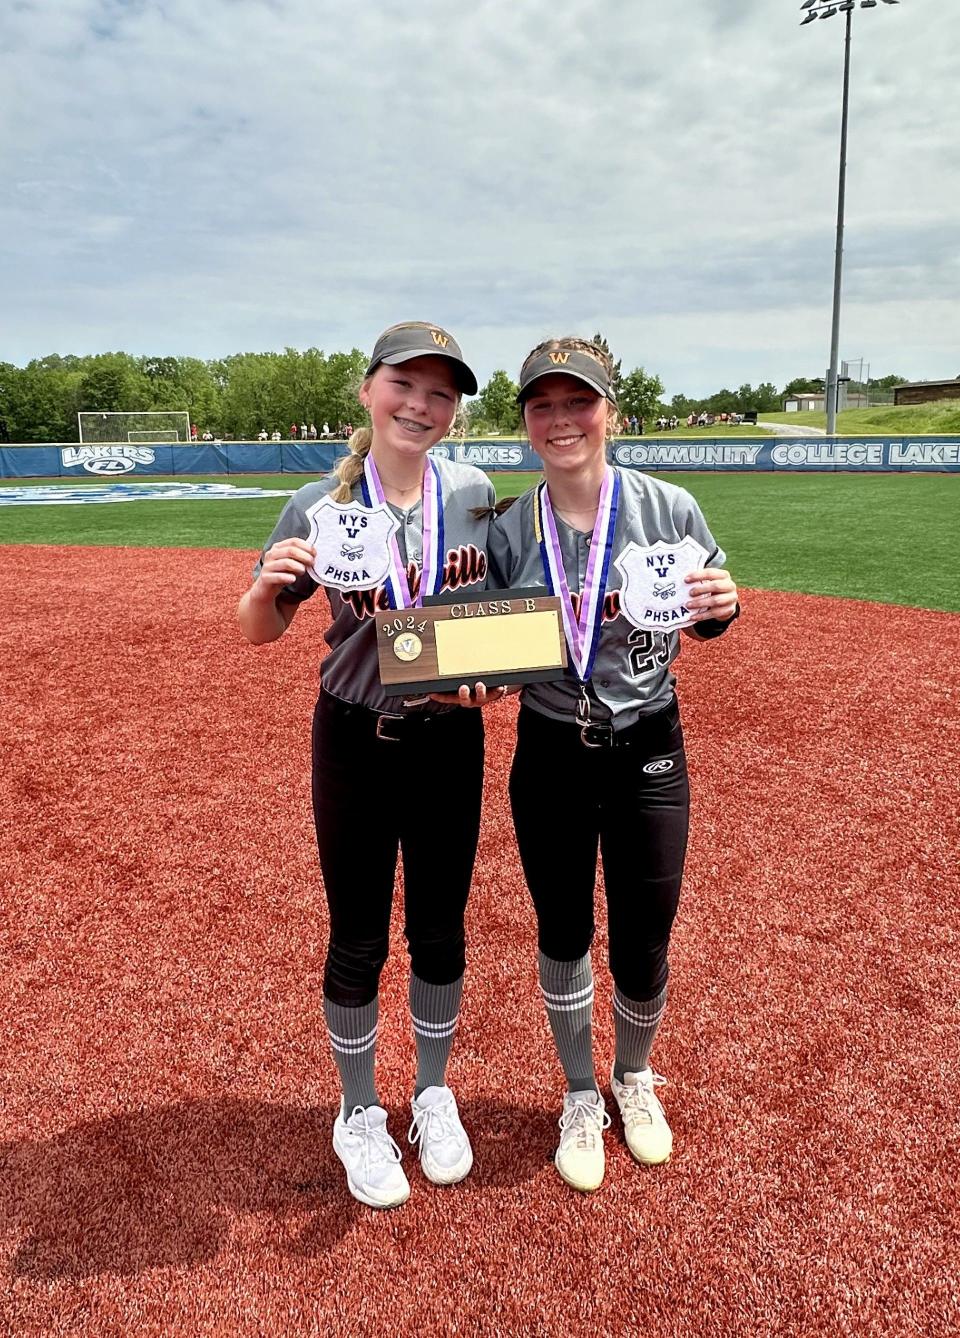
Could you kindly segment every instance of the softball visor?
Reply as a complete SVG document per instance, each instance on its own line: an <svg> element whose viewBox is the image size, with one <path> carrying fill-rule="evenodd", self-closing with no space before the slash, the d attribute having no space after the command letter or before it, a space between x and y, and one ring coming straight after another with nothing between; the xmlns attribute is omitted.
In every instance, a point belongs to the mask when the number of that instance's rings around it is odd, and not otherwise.
<svg viewBox="0 0 960 1338"><path fill-rule="evenodd" d="M411 324L388 330L378 339L365 375L370 376L381 363L393 366L422 356L442 356L451 363L459 389L467 395L476 395L478 388L476 377L464 360L460 347L449 333L439 327L426 324Z"/></svg>
<svg viewBox="0 0 960 1338"><path fill-rule="evenodd" d="M542 353L528 363L522 370L517 402L522 405L527 397L534 382L544 375L565 374L583 382L610 402L615 403L612 385L602 364L588 354L578 350L553 349Z"/></svg>

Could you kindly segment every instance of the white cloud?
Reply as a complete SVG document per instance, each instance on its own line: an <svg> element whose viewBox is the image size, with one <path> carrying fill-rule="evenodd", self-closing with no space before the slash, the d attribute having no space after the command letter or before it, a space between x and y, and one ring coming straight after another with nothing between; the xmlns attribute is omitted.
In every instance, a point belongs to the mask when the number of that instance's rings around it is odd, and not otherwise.
<svg viewBox="0 0 960 1338"><path fill-rule="evenodd" d="M242 348L370 346L380 327L421 314L452 326L483 379L498 365L514 371L527 347L549 331L604 329L624 363L659 371L673 394L823 370L828 355L843 37L839 17L801 30L794 0L688 0L682 5L622 0L481 0L470 7L402 0L204 0L16 0L0 17L0 173L9 186L0 198L5 260L0 258L0 359L109 348L215 356ZM855 14L842 350L911 377L957 373L960 204L952 104L960 9L941 0L909 0Z"/></svg>

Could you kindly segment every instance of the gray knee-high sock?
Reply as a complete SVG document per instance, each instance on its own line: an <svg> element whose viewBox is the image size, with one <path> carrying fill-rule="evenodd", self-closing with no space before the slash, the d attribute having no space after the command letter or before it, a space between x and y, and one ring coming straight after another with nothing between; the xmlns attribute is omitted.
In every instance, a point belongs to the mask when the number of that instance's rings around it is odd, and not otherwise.
<svg viewBox="0 0 960 1338"><path fill-rule="evenodd" d="M361 1007L348 1007L337 1004L324 997L324 1010L333 1056L339 1072L343 1089L345 1115L348 1119L355 1106L366 1107L379 1104L374 1081L374 1063L378 1021L378 998Z"/></svg>
<svg viewBox="0 0 960 1338"><path fill-rule="evenodd" d="M597 1090L592 1054L592 1016L594 992L590 954L572 961L557 961L546 956L541 952L539 956L539 974L541 988L553 1037L566 1077L569 1091Z"/></svg>
<svg viewBox="0 0 960 1338"><path fill-rule="evenodd" d="M626 997L619 989L615 987L613 1003L616 1053L614 1069L614 1076L622 1083L625 1074L641 1072L649 1067L651 1050L658 1027L666 1007L667 989L665 984L659 994L649 1001L633 1001Z"/></svg>
<svg viewBox="0 0 960 1338"><path fill-rule="evenodd" d="M428 1086L445 1086L445 1072L457 1024L462 996L463 976L447 985L436 985L423 981L411 972L409 991L410 1008L416 1044L418 1065L415 1086L415 1096L419 1097Z"/></svg>

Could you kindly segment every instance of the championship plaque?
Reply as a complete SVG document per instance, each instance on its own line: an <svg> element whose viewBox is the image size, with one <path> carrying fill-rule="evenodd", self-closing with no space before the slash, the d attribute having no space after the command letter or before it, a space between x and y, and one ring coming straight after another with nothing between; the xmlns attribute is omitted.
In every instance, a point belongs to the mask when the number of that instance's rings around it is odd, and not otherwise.
<svg viewBox="0 0 960 1338"><path fill-rule="evenodd" d="M558 598L536 589L487 591L478 597L449 599L413 608L386 610L376 615L377 640L381 683L388 696L402 696L426 692L455 691L462 685L482 681L487 687L547 681L563 677L567 656Z"/></svg>

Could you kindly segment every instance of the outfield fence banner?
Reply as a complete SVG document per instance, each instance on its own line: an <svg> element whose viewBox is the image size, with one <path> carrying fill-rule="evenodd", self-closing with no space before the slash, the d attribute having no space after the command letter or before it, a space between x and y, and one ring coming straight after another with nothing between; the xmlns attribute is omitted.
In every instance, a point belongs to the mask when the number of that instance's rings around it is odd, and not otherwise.
<svg viewBox="0 0 960 1338"><path fill-rule="evenodd" d="M651 471L794 472L960 472L960 435L852 439L802 438L619 438L611 446L611 460L620 466ZM344 442L217 442L197 444L158 443L129 445L60 444L0 447L0 478L32 478L135 475L326 474L348 450ZM488 472L540 470L540 460L525 441L479 440L441 443L432 454L476 466Z"/></svg>

